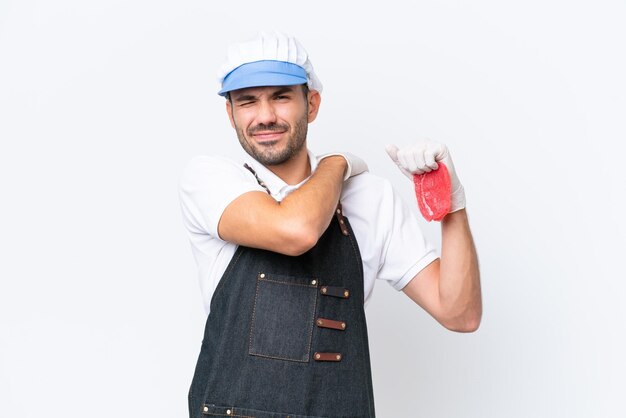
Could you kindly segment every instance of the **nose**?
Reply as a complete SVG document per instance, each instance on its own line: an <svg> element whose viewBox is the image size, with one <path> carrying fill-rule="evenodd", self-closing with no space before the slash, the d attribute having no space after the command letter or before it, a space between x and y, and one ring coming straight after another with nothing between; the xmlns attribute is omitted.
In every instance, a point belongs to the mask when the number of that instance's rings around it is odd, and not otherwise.
<svg viewBox="0 0 626 418"><path fill-rule="evenodd" d="M277 119L275 110L270 100L261 100L259 103L258 111L256 119L258 124L262 124L266 125L277 122Z"/></svg>

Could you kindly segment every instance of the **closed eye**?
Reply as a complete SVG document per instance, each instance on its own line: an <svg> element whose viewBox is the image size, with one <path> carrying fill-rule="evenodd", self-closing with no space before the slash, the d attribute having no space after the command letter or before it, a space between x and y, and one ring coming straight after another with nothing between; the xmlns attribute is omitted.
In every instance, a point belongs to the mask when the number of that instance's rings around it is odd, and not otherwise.
<svg viewBox="0 0 626 418"><path fill-rule="evenodd" d="M256 100L247 100L239 101L238 99L237 104L240 107L248 107L256 103Z"/></svg>

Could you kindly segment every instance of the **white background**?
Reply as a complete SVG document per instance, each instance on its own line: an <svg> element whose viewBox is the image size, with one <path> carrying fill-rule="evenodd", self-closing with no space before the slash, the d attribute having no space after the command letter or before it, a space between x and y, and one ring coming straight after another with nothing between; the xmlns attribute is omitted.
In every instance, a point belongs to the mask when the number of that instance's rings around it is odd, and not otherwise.
<svg viewBox="0 0 626 418"><path fill-rule="evenodd" d="M626 105L626 4L622 1L542 1L334 2L155 0L59 1L0 0L0 417L186 417L186 396L202 337L204 318L195 265L182 223L177 193L177 180L189 158L199 154L241 155L216 89L215 73L230 42L247 40L259 30L279 29L295 35L304 44L325 87L321 112L309 132L309 146L316 152L347 150L366 158L372 172L387 177L418 213L410 185L384 153L385 143L409 144L421 135L447 143L467 194L468 213L480 260L484 302L483 326L474 334L456 334L445 330L401 293L380 282L368 310L377 411L379 417L623 417L626 368L624 259L626 250L624 149ZM425 234L439 246L439 224L423 222Z"/></svg>

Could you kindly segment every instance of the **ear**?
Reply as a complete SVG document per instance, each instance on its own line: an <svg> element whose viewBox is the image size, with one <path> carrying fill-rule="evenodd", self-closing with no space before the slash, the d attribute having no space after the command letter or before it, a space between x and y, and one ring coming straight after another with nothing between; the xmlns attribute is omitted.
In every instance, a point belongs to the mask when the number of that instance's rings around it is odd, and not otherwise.
<svg viewBox="0 0 626 418"><path fill-rule="evenodd" d="M230 122L233 129L236 129L233 115L233 111L231 101L227 99L226 102L226 110L229 117Z"/></svg>
<svg viewBox="0 0 626 418"><path fill-rule="evenodd" d="M321 102L321 97L320 93L316 90L309 90L307 100L308 98L308 123L312 122L316 119L319 109Z"/></svg>

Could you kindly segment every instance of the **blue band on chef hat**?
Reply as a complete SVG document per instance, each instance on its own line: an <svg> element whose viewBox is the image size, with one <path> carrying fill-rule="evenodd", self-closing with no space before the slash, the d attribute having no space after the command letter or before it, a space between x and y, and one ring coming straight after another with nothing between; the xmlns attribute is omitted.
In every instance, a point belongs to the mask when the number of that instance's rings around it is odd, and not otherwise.
<svg viewBox="0 0 626 418"><path fill-rule="evenodd" d="M282 61L264 60L244 64L236 68L225 77L222 83L222 89L217 93L223 97L228 92L239 89L251 87L272 86L283 86L304 84L308 82L306 71L301 67L295 64Z"/></svg>

